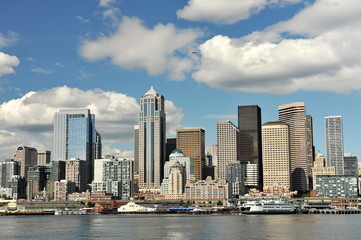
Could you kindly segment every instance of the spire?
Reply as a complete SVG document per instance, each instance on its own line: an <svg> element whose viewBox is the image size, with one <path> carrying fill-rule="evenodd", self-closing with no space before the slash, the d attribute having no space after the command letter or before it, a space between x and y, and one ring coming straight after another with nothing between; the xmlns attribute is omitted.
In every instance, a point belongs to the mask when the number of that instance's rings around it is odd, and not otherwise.
<svg viewBox="0 0 361 240"><path fill-rule="evenodd" d="M152 85L151 88L143 95L145 96L149 95L153 96L157 96L158 94L154 89Z"/></svg>

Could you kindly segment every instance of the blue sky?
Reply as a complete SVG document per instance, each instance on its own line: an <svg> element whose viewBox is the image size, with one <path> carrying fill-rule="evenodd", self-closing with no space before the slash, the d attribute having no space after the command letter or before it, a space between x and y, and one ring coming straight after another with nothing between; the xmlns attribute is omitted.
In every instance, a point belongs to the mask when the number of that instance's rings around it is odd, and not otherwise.
<svg viewBox="0 0 361 240"><path fill-rule="evenodd" d="M316 150L325 154L324 116L343 115L344 127L344 151L360 156L361 80L361 32L360 0L319 0L311 1L289 0L182 0L178 1L162 0L96 0L58 1L40 0L36 1L14 0L0 2L0 160L11 158L18 145L26 145L41 149L52 150L52 119L55 111L64 108L90 108L96 115L97 127L103 137L105 154L113 154L124 157L132 157L132 126L137 123L140 96L152 86L167 99L168 137L174 136L175 129L186 127L202 127L206 129L206 146L216 144L216 121L229 119L236 124L237 105L259 105L262 110L262 123L278 119L277 107L281 104L305 101L308 114L312 115L314 120L314 139Z"/></svg>

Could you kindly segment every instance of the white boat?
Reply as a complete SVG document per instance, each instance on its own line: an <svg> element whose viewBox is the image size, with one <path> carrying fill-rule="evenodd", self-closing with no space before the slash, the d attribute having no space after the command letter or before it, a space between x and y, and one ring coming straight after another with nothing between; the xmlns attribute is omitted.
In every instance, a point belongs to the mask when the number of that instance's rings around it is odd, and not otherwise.
<svg viewBox="0 0 361 240"><path fill-rule="evenodd" d="M261 200L259 201L249 201L243 204L240 208L240 213L245 214L293 214L297 211L296 210L295 206L291 203L279 200L280 201L267 201Z"/></svg>

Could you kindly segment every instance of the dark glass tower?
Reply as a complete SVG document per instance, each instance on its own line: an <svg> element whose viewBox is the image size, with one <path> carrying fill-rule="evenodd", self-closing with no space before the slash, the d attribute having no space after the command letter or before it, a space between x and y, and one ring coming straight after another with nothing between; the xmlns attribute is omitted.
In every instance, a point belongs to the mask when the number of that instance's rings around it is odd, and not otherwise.
<svg viewBox="0 0 361 240"><path fill-rule="evenodd" d="M262 186L263 182L262 171L263 173L262 160L262 149L261 114L261 108L257 105L250 105L246 106L238 106L238 126L240 134L239 142L240 154L240 162L249 162L252 164L257 164L258 172L259 186Z"/></svg>

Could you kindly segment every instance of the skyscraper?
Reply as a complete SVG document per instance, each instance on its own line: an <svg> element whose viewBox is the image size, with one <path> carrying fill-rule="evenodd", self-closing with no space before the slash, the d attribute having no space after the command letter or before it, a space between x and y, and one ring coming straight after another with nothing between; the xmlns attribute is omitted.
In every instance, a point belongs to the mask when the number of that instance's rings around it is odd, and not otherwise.
<svg viewBox="0 0 361 240"><path fill-rule="evenodd" d="M315 149L313 143L313 119L311 115L306 115L306 136L307 140L306 143L306 147L308 163L308 173L309 185L309 189L313 189L313 186L311 185L313 181L312 178L312 168L314 165L315 153Z"/></svg>
<svg viewBox="0 0 361 240"><path fill-rule="evenodd" d="M176 142L177 140L177 149L182 150L186 157L191 157L194 161L194 176L196 180L202 180L202 170L204 166L205 160L205 130L201 128L193 128L191 129L177 129Z"/></svg>
<svg viewBox="0 0 361 240"><path fill-rule="evenodd" d="M291 189L290 157L289 138L289 127L286 123L278 121L280 122L268 122L262 126L262 134L263 162L263 186L266 187L282 186Z"/></svg>
<svg viewBox="0 0 361 240"><path fill-rule="evenodd" d="M262 148L261 117L261 110L259 106L255 105L250 105L248 106L238 106L238 126L240 134L239 142L240 152L240 162L249 162L252 164L257 164L258 169L258 173L259 185L261 186L263 182L262 177Z"/></svg>
<svg viewBox="0 0 361 240"><path fill-rule="evenodd" d="M160 190L161 182L163 178L163 167L165 159L166 123L166 117L164 103L164 97L158 93L151 87L141 98L141 110L139 114L139 187L141 192L159 192Z"/></svg>
<svg viewBox="0 0 361 240"><path fill-rule="evenodd" d="M305 105L302 101L293 103L282 105L278 107L279 116L279 120L284 122L289 125L290 138L290 157L292 180L292 190L305 191L309 189L308 180L308 164L306 142L307 142L306 131L306 126Z"/></svg>
<svg viewBox="0 0 361 240"><path fill-rule="evenodd" d="M326 140L326 167L335 166L336 168L336 175L344 175L344 158L343 139L342 116L329 116L325 118Z"/></svg>
<svg viewBox="0 0 361 240"><path fill-rule="evenodd" d="M35 148L23 146L19 146L16 151L15 155L14 156L14 161L19 162L20 164L20 176L23 177L27 178L28 176L28 171L30 167L37 165L37 151Z"/></svg>
<svg viewBox="0 0 361 240"><path fill-rule="evenodd" d="M225 121L217 121L217 136L218 156L217 160L218 178L222 179L226 179L227 175L227 165L231 163L239 163L239 147L238 143L239 139L239 132L238 127L231 122L227 120Z"/></svg>
<svg viewBox="0 0 361 240"><path fill-rule="evenodd" d="M95 155L101 155L101 140L99 133L96 133L95 126L95 118L94 114L90 114L90 109L75 109L71 110L61 110L54 115L54 146L52 160L67 160L73 158L77 158L86 161L89 176L87 178L90 183L93 178L93 170Z"/></svg>

